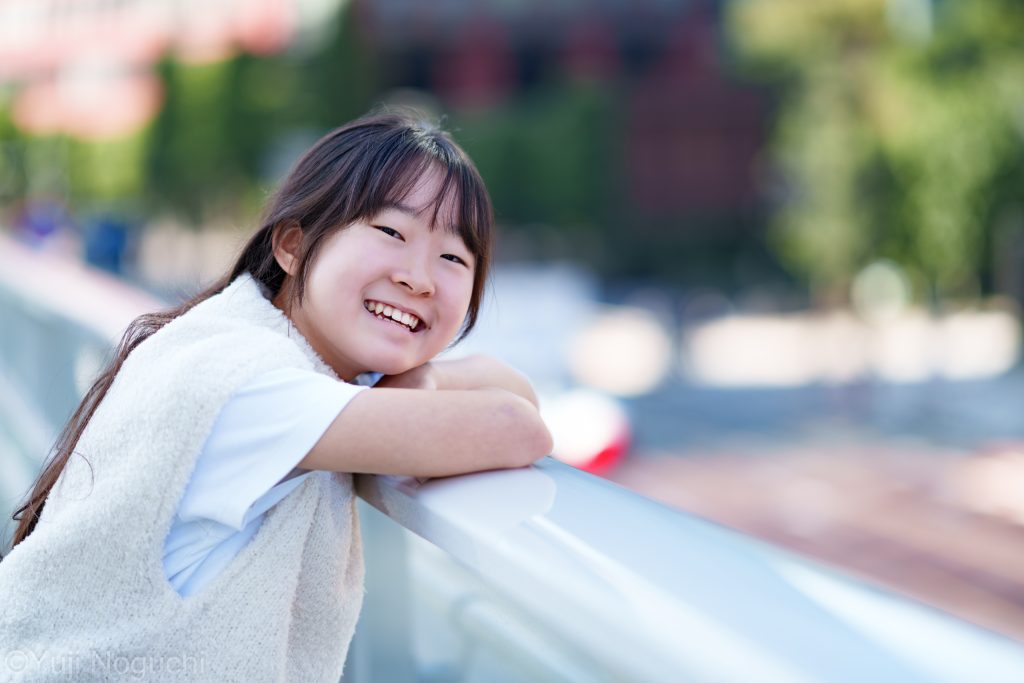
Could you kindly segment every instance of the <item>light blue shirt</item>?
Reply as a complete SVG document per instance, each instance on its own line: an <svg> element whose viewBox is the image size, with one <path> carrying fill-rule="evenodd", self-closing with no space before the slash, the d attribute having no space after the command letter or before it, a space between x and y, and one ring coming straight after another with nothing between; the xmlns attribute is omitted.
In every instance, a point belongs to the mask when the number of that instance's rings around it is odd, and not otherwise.
<svg viewBox="0 0 1024 683"><path fill-rule="evenodd" d="M187 485L164 546L164 572L171 585L184 597L194 594L215 578L256 534L266 513L314 472L297 466L352 397L376 382L381 376L378 372L358 376L356 384L349 384L313 371L283 368L260 375L238 390L219 413Z"/></svg>

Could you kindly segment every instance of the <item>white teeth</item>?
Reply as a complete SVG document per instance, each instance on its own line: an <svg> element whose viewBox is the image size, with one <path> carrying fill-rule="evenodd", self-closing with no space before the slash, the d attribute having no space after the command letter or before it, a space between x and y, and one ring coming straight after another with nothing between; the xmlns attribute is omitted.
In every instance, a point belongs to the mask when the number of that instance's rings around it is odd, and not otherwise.
<svg viewBox="0 0 1024 683"><path fill-rule="evenodd" d="M411 330L416 329L420 322L418 318L411 314L403 312L398 309L379 302L366 301L364 304L367 310L378 315L382 315L406 326Z"/></svg>

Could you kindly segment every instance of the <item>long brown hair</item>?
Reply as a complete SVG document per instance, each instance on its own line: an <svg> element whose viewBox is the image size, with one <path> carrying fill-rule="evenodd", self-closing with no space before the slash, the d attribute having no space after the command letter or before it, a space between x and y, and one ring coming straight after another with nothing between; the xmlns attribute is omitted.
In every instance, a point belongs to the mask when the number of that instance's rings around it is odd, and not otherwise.
<svg viewBox="0 0 1024 683"><path fill-rule="evenodd" d="M235 278L246 271L277 295L287 276L273 255L273 232L283 225L297 223L303 234L294 286L290 288L290 302L302 302L306 278L322 244L331 234L402 200L426 172L437 169L445 173L433 203L432 226L437 226L438 213L445 205L453 208L440 224L458 234L476 259L471 302L457 343L475 326L489 267L494 218L491 202L483 182L471 160L446 132L413 111L393 111L367 115L332 131L315 143L298 161L265 209L261 227L250 239L231 269L213 284L180 305L169 310L140 316L128 326L109 364L92 385L58 437L49 460L38 477L27 501L11 517L19 522L12 540L12 549L33 531L48 495L63 470L85 428L128 355L154 333L201 302L222 291Z"/></svg>

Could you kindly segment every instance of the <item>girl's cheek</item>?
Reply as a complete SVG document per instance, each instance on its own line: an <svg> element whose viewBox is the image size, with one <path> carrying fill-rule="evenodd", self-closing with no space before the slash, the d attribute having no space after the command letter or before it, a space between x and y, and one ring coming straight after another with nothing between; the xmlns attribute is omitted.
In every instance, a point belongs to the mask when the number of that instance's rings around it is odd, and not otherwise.
<svg viewBox="0 0 1024 683"><path fill-rule="evenodd" d="M436 282L438 286L438 291L442 290L447 293L452 300L460 298L466 287L464 279L457 273L448 272L436 277Z"/></svg>

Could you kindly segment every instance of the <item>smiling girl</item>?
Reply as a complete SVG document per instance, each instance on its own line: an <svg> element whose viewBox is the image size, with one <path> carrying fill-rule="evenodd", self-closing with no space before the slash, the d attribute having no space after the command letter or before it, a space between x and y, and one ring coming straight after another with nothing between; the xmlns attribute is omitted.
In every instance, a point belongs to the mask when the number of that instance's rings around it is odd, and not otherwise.
<svg viewBox="0 0 1024 683"><path fill-rule="evenodd" d="M301 158L269 204L262 224L225 277L174 310L142 316L130 325L110 365L96 382L66 426L26 503L18 510L13 549L0 566L0 674L17 664L19 680L109 679L130 663L148 680L338 681L363 599L363 557L352 484L353 472L433 477L528 465L551 451L551 436L539 416L534 392L522 374L486 356L439 362L433 357L469 332L477 319L490 259L493 214L486 188L471 161L447 134L409 114L386 113L365 117L326 134Z"/></svg>

